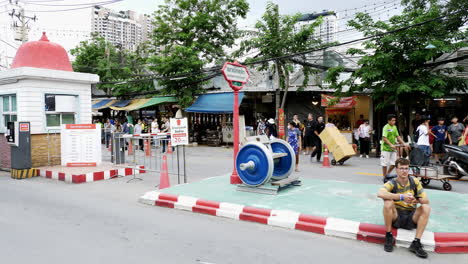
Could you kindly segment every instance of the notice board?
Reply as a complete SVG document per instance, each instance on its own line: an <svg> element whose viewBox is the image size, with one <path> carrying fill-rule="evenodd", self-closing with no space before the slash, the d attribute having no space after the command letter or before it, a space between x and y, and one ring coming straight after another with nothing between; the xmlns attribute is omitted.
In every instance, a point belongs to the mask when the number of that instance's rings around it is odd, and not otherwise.
<svg viewBox="0 0 468 264"><path fill-rule="evenodd" d="M102 160L101 149L101 126L94 124L67 124L61 126L61 162L62 166L73 167L93 167L101 164Z"/></svg>
<svg viewBox="0 0 468 264"><path fill-rule="evenodd" d="M187 118L171 118L170 121L171 144L172 146L183 145L188 145L189 142L188 137L188 122Z"/></svg>

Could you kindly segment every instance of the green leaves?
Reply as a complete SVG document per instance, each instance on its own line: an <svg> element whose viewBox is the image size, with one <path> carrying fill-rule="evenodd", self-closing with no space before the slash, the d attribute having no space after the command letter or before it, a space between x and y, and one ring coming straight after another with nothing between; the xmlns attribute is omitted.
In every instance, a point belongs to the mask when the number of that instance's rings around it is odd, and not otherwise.
<svg viewBox="0 0 468 264"><path fill-rule="evenodd" d="M309 24L300 26L297 24L301 15L299 14L291 16L280 14L278 5L268 1L264 15L263 13L261 20L257 21L255 27L257 32L251 39L245 40L241 44L239 50L235 52L233 56L240 57L250 53L252 51L257 50L259 54L255 54L255 59L250 57L246 59L246 63L256 60L269 59L316 48L320 46L320 41L313 38L314 29L323 22L322 18L319 18ZM293 69L292 65L298 65L295 61L285 58L275 60L271 63L265 62L257 65L257 70L270 70L278 75L280 88L284 90L288 88L289 76ZM313 68L304 64L300 64L305 75L303 85L299 90L303 89L308 83L311 75L314 71ZM282 106L284 108L285 96L283 100ZM305 61L305 57L300 59Z"/></svg>
<svg viewBox="0 0 468 264"><path fill-rule="evenodd" d="M370 40L363 42L363 48L351 48L346 53L352 55L364 55L358 62L360 68L352 73L351 77L344 81L340 79L343 68L337 67L328 70L327 80L339 91L346 85L350 86L349 92L359 92L369 89L373 89L372 97L379 102L378 107L382 107L397 100L403 100L415 95L421 98L439 97L456 90L468 91L468 87L465 81L454 76L458 68L443 70L431 64L444 54L455 52L461 47L468 46L464 41L467 32L460 29L463 24L463 17L467 16L466 12L461 12L461 2L452 0L443 5L437 1L405 0L407 6L401 15L394 16L387 22L375 21L367 14L360 13L348 24L368 36L392 31L392 33L378 36ZM401 28L423 22L423 24L401 30ZM443 19L436 19L444 15L450 15Z"/></svg>
<svg viewBox="0 0 468 264"><path fill-rule="evenodd" d="M166 0L165 4L159 6L158 10L154 14L154 23L155 27L152 37L152 43L154 54L150 59L151 64L150 69L163 76L158 82L163 88L164 93L177 96L181 105L185 107L191 104L196 94L203 93L202 85L214 72L203 72L203 67L226 59L225 49L232 46L239 33L236 20L240 17L245 18L249 7L247 1L243 0ZM177 78L172 76L184 76Z"/></svg>
<svg viewBox="0 0 468 264"><path fill-rule="evenodd" d="M153 89L152 82L136 82L128 83L126 80L133 79L135 74L142 74L147 61L143 56L146 51L145 45L141 45L135 52L117 48L103 38L95 34L90 41L82 41L78 46L71 50L71 54L76 57L73 63L73 70L79 72L93 73L99 75L101 83L97 87L104 90L110 95L120 96ZM114 84L117 82L122 84ZM106 84L108 82L112 83Z"/></svg>

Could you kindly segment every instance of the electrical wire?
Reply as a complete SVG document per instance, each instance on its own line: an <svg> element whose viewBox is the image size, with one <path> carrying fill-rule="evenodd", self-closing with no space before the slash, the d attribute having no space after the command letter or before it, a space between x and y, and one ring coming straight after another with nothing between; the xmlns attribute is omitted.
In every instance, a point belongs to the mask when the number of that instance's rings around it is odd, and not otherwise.
<svg viewBox="0 0 468 264"><path fill-rule="evenodd" d="M109 1L95 2L86 3L76 4L49 4L35 3L35 1L29 2L24 2L30 4L28 5L46 6L65 7L77 6L92 5L90 6L105 4L115 3L123 1L124 0L107 0Z"/></svg>
<svg viewBox="0 0 468 264"><path fill-rule="evenodd" d="M80 7L64 9L45 10L26 10L26 12L37 13L47 13L62 12L78 10L86 9L91 8L96 5L92 4L88 4L88 5L84 7ZM102 5L106 5L116 3L124 0L116 0L114 1L109 2L106 4L100 4Z"/></svg>
<svg viewBox="0 0 468 264"><path fill-rule="evenodd" d="M455 12L417 23L385 32L378 33L374 35L352 40L346 42L334 44L319 48L306 50L301 52L294 53L270 58L258 60L242 64L246 66L249 65L263 64L268 62L282 59L286 59L294 57L301 55L305 55L317 51L322 51L334 47L342 46L356 43L387 35L392 34L416 27L421 26L425 24L440 20L445 18L465 11L464 10ZM189 75L178 75L177 78L183 77L187 78L200 73L204 71L204 68L200 71L187 73ZM218 65L210 68L210 71L216 71L220 70L222 66ZM160 78L170 79L171 78L176 78L172 76L160 76ZM107 82L104 84L115 84L119 82ZM220 75L220 72L216 73ZM154 79L159 79L155 77ZM150 78L146 80L151 80ZM133 81L138 81L137 79Z"/></svg>

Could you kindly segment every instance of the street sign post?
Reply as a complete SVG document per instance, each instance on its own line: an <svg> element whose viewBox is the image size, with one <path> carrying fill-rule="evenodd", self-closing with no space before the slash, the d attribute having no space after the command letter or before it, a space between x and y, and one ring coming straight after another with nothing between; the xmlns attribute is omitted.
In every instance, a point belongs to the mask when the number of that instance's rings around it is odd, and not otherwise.
<svg viewBox="0 0 468 264"><path fill-rule="evenodd" d="M233 171L230 180L230 184L238 184L242 183L242 182L238 175L236 168L236 157L239 150L239 111L238 94L248 80L250 76L247 67L242 65L236 61L233 63L229 62L225 63L222 69L223 76L233 90L234 94L233 115L234 138L233 141Z"/></svg>

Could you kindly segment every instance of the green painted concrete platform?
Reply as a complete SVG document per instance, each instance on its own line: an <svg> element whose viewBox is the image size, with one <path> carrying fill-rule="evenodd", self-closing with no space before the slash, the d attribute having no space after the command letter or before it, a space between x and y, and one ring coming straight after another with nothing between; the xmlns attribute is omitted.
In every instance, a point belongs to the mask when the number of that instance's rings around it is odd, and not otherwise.
<svg viewBox="0 0 468 264"><path fill-rule="evenodd" d="M361 222L377 224L383 224L382 209L383 201L375 196L381 185L367 184L355 184L347 182L306 179L301 179L304 185L283 190L277 195L270 195L241 192L236 190L236 185L229 185L229 176L219 176L188 184L177 185L160 191L160 192L194 197L213 201L235 203L250 206L280 210L288 210L316 216L332 217ZM426 190L432 207L432 213L427 229L434 232L468 232L468 194L462 194L453 192Z"/></svg>

